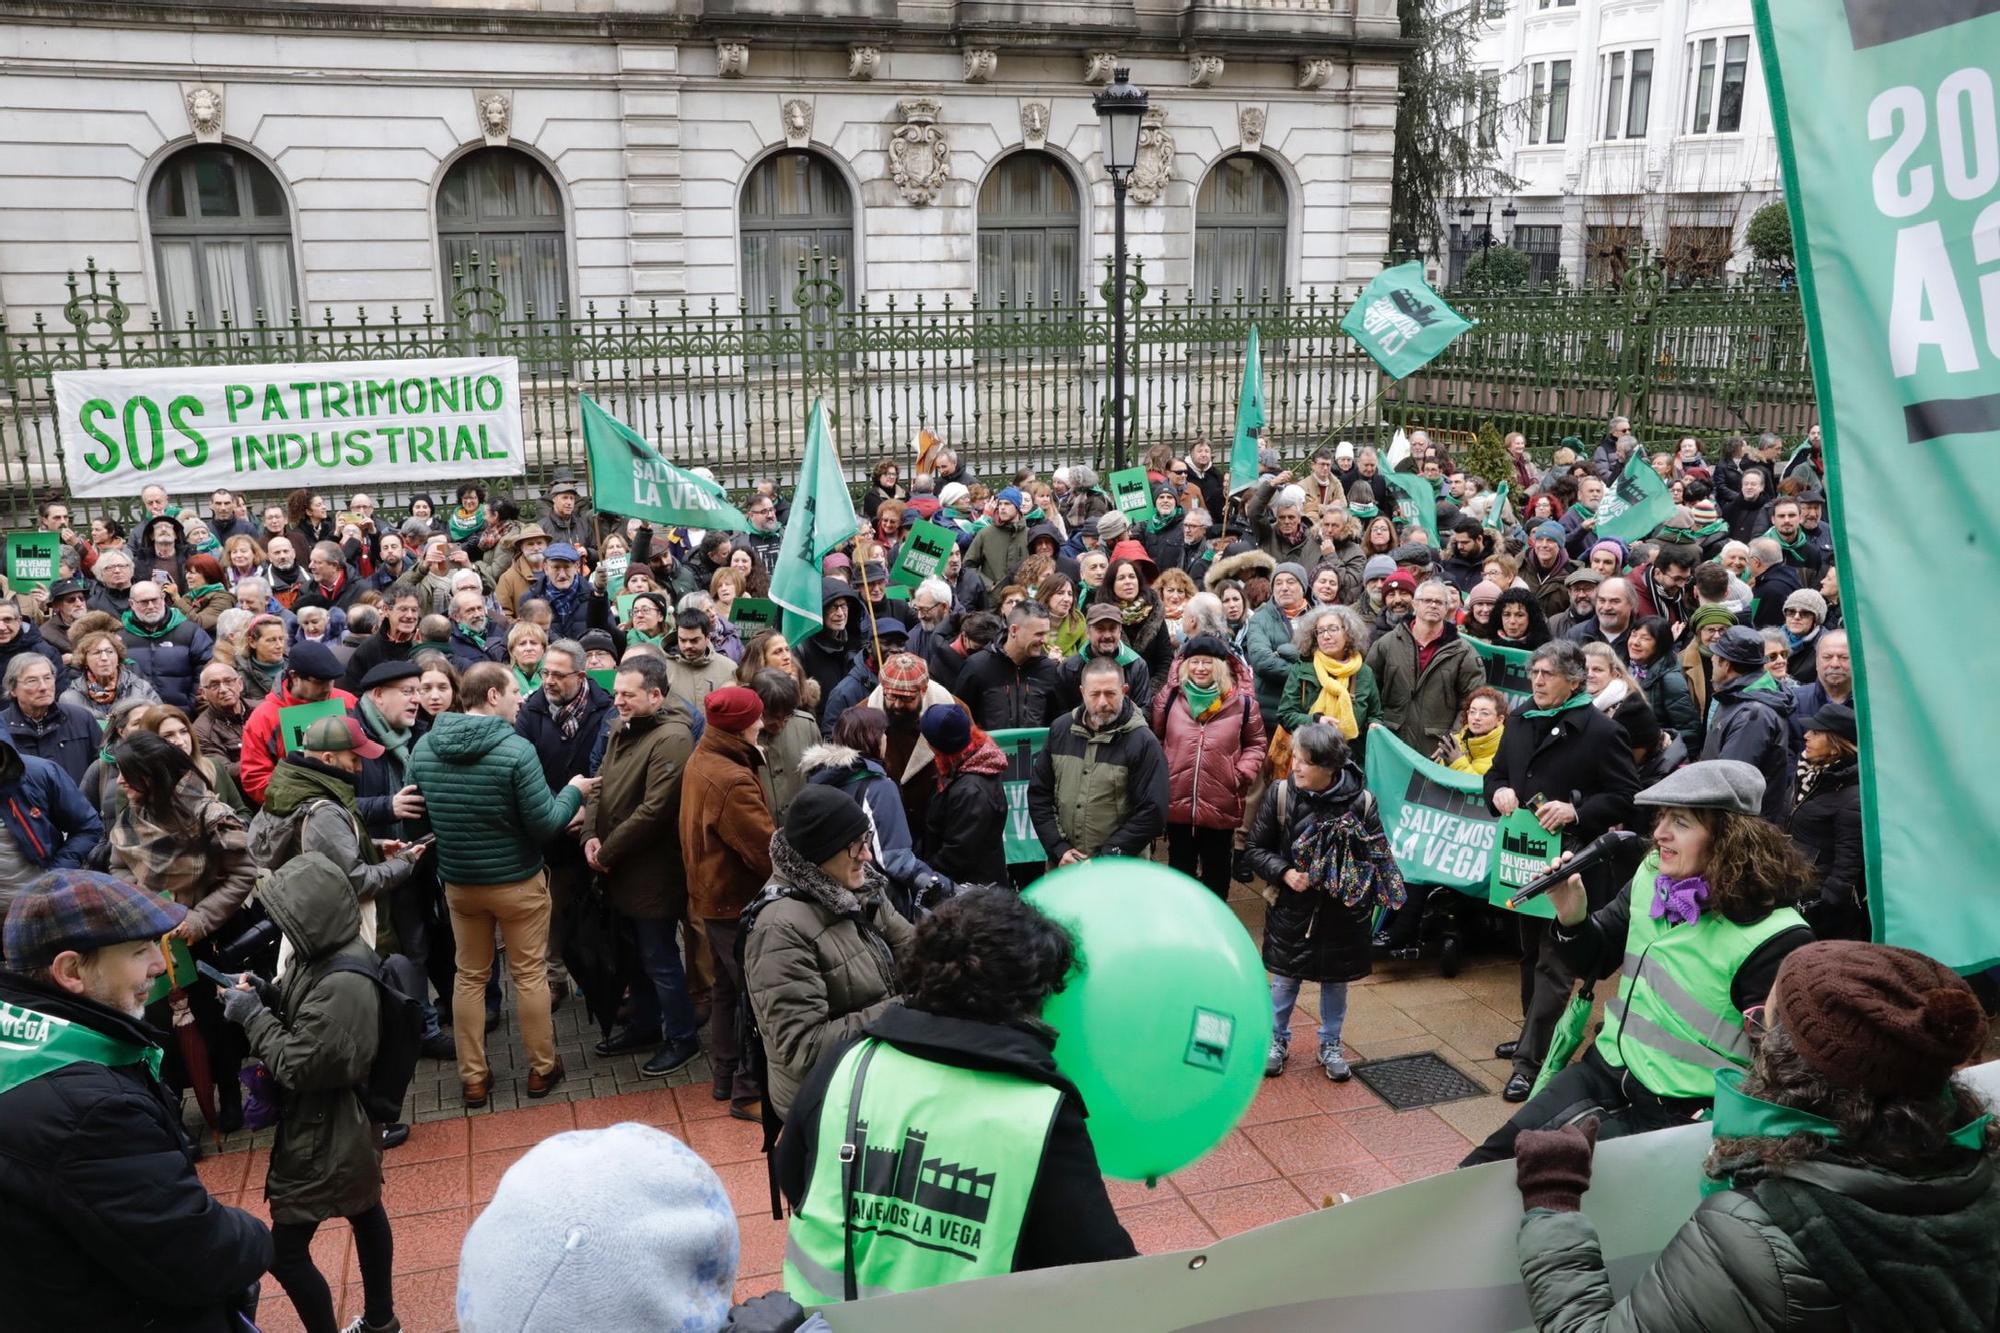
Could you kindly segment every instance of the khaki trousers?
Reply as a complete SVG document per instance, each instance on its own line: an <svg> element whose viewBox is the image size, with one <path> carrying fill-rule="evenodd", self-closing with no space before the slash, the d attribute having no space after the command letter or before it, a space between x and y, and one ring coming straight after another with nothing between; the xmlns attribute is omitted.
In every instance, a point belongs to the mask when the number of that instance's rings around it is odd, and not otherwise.
<svg viewBox="0 0 2000 1333"><path fill-rule="evenodd" d="M485 1082L491 1075L485 1052L485 991L495 960L494 932L496 925L505 946L515 993L523 1045L533 1072L546 1075L557 1064L546 962L552 909L546 871L539 871L524 880L496 885L444 885L456 942L456 971L452 1001L454 1032L461 1083Z"/></svg>

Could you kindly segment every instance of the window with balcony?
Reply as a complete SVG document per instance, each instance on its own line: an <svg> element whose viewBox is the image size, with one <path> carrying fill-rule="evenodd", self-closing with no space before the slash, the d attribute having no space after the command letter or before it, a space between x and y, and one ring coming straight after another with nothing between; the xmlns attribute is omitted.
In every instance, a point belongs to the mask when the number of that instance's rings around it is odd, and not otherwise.
<svg viewBox="0 0 2000 1333"><path fill-rule="evenodd" d="M1694 134L1739 132L1741 128L1749 52L1749 37L1745 35L1720 39L1708 38L1689 45L1689 62L1693 84L1690 99L1689 131Z"/></svg>
<svg viewBox="0 0 2000 1333"><path fill-rule="evenodd" d="M260 161L235 148L218 145L185 148L163 163L150 189L149 212L164 323L181 324L192 318L201 327L217 327L225 318L236 325L251 322L260 311L273 322L287 320L297 302L288 207L277 178Z"/></svg>

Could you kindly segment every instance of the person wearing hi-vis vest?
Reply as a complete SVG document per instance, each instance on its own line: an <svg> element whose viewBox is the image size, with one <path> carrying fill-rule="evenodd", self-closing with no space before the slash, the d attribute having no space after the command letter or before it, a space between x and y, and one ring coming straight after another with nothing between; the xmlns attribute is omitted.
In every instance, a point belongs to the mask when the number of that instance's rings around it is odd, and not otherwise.
<svg viewBox="0 0 2000 1333"><path fill-rule="evenodd" d="M1065 986L1077 954L1070 932L1005 887L983 886L962 891L918 926L904 977L904 998L867 1023L860 1036L823 1056L798 1092L777 1151L778 1179L793 1207L784 1260L785 1289L806 1306L902 1292L1012 1272L1129 1257L1137 1252L1108 1199L1078 1091L1055 1067L1056 1033L1038 1020L1046 999Z"/></svg>
<svg viewBox="0 0 2000 1333"><path fill-rule="evenodd" d="M1633 797L1634 806L1654 808L1653 846L1623 894L1593 914L1580 876L1573 875L1548 895L1557 917L1550 934L1560 958L1580 976L1593 981L1619 974L1596 1040L1460 1163L1467 1166L1512 1157L1517 1135L1599 1117L1601 1138L1635 1134L1693 1121L1713 1106L1716 1071L1748 1068L1752 1053L1743 1013L1763 1003L1786 956L1814 939L1808 925L1791 906L1808 892L1813 874L1782 831L1758 815L1763 797L1763 776L1747 762L1716 760L1690 764Z"/></svg>

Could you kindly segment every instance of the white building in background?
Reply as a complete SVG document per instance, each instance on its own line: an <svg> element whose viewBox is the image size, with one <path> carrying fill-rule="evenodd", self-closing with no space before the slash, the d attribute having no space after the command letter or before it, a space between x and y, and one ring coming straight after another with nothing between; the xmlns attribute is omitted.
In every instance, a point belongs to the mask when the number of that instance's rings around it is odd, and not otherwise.
<svg viewBox="0 0 2000 1333"><path fill-rule="evenodd" d="M1385 251L1400 42L1394 0L393 0L386 3L11 0L0 18L0 305L12 327L61 314L66 274L92 259L119 274L132 328L270 317L415 319L450 300L454 264L497 263L510 317L658 299L663 309L791 308L797 260L815 248L841 258L848 301L1072 301L1101 282L1114 222L1092 97L1122 64L1153 98L1128 214L1129 244L1155 291L1330 289L1372 277Z"/></svg>
<svg viewBox="0 0 2000 1333"><path fill-rule="evenodd" d="M1496 143L1501 167L1523 183L1513 194L1454 200L1448 208L1451 277L1488 234L1527 253L1538 279L1560 269L1576 282L1608 280L1621 272L1625 257L1643 243L1679 277L1713 277L1749 266L1742 232L1755 208L1781 196L1780 166L1748 0L1477 0L1487 17L1476 58L1489 88L1476 131Z"/></svg>

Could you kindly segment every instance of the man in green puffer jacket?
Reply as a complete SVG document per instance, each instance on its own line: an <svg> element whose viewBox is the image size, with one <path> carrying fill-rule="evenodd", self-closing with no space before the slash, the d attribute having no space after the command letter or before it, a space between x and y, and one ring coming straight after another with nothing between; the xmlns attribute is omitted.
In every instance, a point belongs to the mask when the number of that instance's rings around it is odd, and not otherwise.
<svg viewBox="0 0 2000 1333"><path fill-rule="evenodd" d="M477 663L464 673L459 691L467 711L442 714L412 752L406 773L423 794L434 833L456 944L453 1014L463 1098L469 1108L486 1104L492 1078L484 1049L484 994L494 961L493 932L497 923L505 944L519 1008L523 1043L531 1064L526 1093L544 1098L566 1073L555 1052L546 960L552 909L542 848L569 825L597 780L579 775L552 797L534 746L513 729L523 700L512 668L500 663Z"/></svg>
<svg viewBox="0 0 2000 1333"><path fill-rule="evenodd" d="M1594 1225L1578 1209L1588 1184L1596 1121L1519 1135L1514 1153L1525 1209L1516 1241L1530 1310L1542 1333L1849 1333L1968 1333L2000 1327L2000 1175L1987 1106L1951 1073L1983 1048L1988 1024L1970 988L1950 970L1912 950L1848 941L1822 941L1788 954L1761 1014L1745 1013L1746 1028L1763 1034L1751 1072L1719 1074L1712 1149L1704 1168L1709 1195L1624 1300L1615 1302Z"/></svg>

